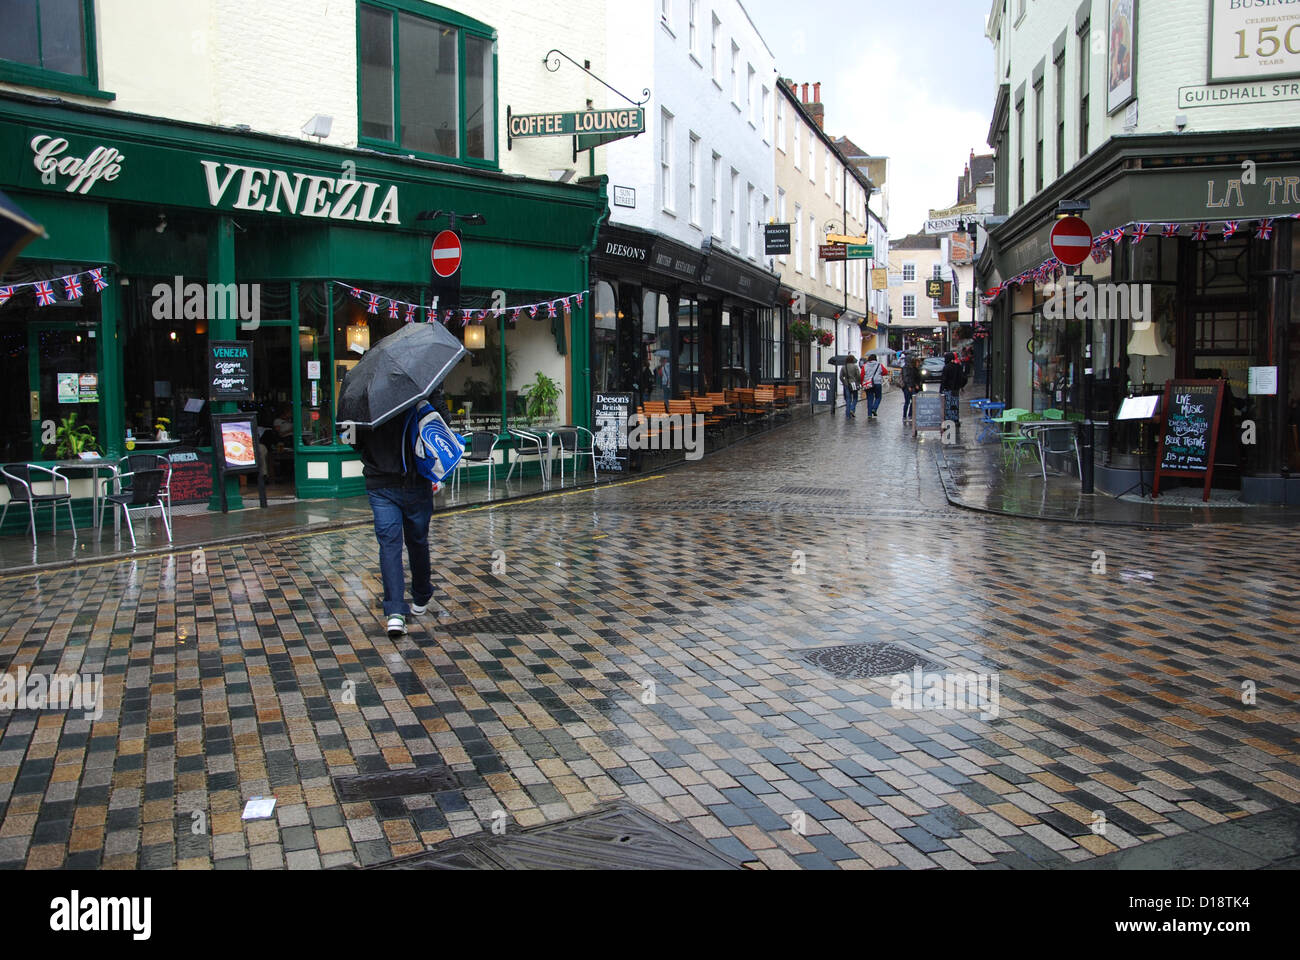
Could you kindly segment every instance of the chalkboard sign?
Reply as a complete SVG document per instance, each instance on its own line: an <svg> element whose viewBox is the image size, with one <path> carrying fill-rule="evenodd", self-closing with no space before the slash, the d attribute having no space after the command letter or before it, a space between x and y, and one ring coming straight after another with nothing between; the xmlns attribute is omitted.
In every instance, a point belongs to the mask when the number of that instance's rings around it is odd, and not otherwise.
<svg viewBox="0 0 1300 960"><path fill-rule="evenodd" d="M922 392L916 394L913 399L914 435L922 431L941 431L943 427L944 415L944 396L940 393L930 393Z"/></svg>
<svg viewBox="0 0 1300 960"><path fill-rule="evenodd" d="M633 397L630 392L622 393L595 393L593 399L594 444L597 452L596 470L601 471L623 472L628 455L628 422L632 411Z"/></svg>
<svg viewBox="0 0 1300 960"><path fill-rule="evenodd" d="M214 401L225 400L248 400L252 398L253 386L253 366L252 343L247 341L211 341L209 347L209 399Z"/></svg>
<svg viewBox="0 0 1300 960"><path fill-rule="evenodd" d="M1153 498L1159 496L1161 476L1178 476L1205 477L1203 500L1209 502L1218 430L1221 414L1224 380L1185 380L1172 382L1167 386L1163 406L1163 419L1153 484Z"/></svg>
<svg viewBox="0 0 1300 960"><path fill-rule="evenodd" d="M814 408L819 405L834 406L836 401L836 374L831 372L813 372L811 376L811 401Z"/></svg>
<svg viewBox="0 0 1300 960"><path fill-rule="evenodd" d="M173 504L189 504L207 502L212 494L212 456L194 448L177 447L167 456L171 464L171 498Z"/></svg>

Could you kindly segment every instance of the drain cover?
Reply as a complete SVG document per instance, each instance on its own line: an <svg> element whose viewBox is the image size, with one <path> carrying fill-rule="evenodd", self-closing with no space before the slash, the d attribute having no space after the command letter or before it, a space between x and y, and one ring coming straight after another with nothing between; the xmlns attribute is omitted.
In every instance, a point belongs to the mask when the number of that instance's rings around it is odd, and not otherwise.
<svg viewBox="0 0 1300 960"><path fill-rule="evenodd" d="M446 842L427 852L376 865L368 869L432 870L483 869L559 869L610 870L687 869L711 870L740 869L742 864L713 850L706 841L684 829L666 823L623 800L581 816L500 836L480 835Z"/></svg>
<svg viewBox="0 0 1300 960"><path fill-rule="evenodd" d="M851 491L843 488L832 488L791 486L778 489L778 493L809 496L828 497L844 495Z"/></svg>
<svg viewBox="0 0 1300 960"><path fill-rule="evenodd" d="M447 624L445 628L449 633L460 635L479 634L502 635L531 635L549 632L552 628L531 615L508 613L499 613L457 623Z"/></svg>
<svg viewBox="0 0 1300 960"><path fill-rule="evenodd" d="M460 785L451 770L444 765L431 767L367 774L334 777L334 785L337 794L341 802L354 802L428 794L459 789Z"/></svg>
<svg viewBox="0 0 1300 960"><path fill-rule="evenodd" d="M928 670L943 669L942 665L935 663L908 649L892 644L880 642L855 644L816 649L804 655L802 659L840 679L863 679L887 676L909 671L916 667Z"/></svg>

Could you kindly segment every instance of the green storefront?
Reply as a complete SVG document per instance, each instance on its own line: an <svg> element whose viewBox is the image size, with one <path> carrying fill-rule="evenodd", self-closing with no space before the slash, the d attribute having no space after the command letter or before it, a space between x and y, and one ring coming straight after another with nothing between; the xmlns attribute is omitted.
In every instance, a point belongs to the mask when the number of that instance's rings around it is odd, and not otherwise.
<svg viewBox="0 0 1300 960"><path fill-rule="evenodd" d="M9 368L0 402L0 458L4 462L53 460L50 425L76 412L110 458L134 449L149 449L161 424L171 441L210 456L210 415L240 409L256 412L271 484L299 497L336 497L363 492L360 463L333 427L334 404L341 376L360 355L355 349L428 314L431 238L449 224L447 213L482 215L482 224L465 225L460 307L483 309L552 300L588 289L588 257L607 206L604 180L565 185L428 161L323 146L229 129L174 122L0 94L0 188L45 227L48 237L32 243L1 282L17 290L0 308L0 348ZM569 422L586 423L590 406L588 300L550 318L544 308L532 320L488 313L489 336L507 344L526 324L531 359L542 342L553 348L551 369L564 369L564 410ZM210 401L208 357L212 341L251 342L255 386L249 403ZM50 282L54 300L42 306L31 283ZM383 309L373 314L354 290L377 294ZM107 286L98 291L87 271L103 267ZM65 277L81 278L80 296L70 294ZM73 372L81 377L78 395L71 394ZM447 328L462 334L459 315ZM391 315L389 301L404 304Z"/></svg>

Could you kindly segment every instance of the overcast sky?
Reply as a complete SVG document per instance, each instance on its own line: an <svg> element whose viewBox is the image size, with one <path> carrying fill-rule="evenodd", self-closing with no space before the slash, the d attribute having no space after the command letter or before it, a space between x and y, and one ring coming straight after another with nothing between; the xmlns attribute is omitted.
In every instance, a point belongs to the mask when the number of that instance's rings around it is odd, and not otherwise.
<svg viewBox="0 0 1300 960"><path fill-rule="evenodd" d="M890 234L894 239L920 230L929 210L955 204L956 182L974 148L976 153L992 152L985 142L995 97L993 47L984 37L984 24L991 5L985 0L741 0L775 57L779 73L799 83L821 81L827 133L847 136L870 153L890 156Z"/></svg>

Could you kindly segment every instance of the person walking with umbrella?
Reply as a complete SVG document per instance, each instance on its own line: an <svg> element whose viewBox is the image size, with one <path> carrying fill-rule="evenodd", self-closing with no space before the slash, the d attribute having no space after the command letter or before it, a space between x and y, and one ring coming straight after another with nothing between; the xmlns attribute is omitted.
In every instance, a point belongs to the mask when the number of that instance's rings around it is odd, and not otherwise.
<svg viewBox="0 0 1300 960"><path fill-rule="evenodd" d="M425 614L433 597L432 570L428 536L433 507L433 485L418 472L408 436L410 411L427 398L445 422L451 419L439 384L466 354L464 346L439 324L411 324L381 341L347 374L340 396L338 412L339 427L354 426L356 447L361 461L378 544L383 596L383 614L390 639L407 634L407 616ZM406 602L403 557L404 543L410 566L412 604Z"/></svg>

